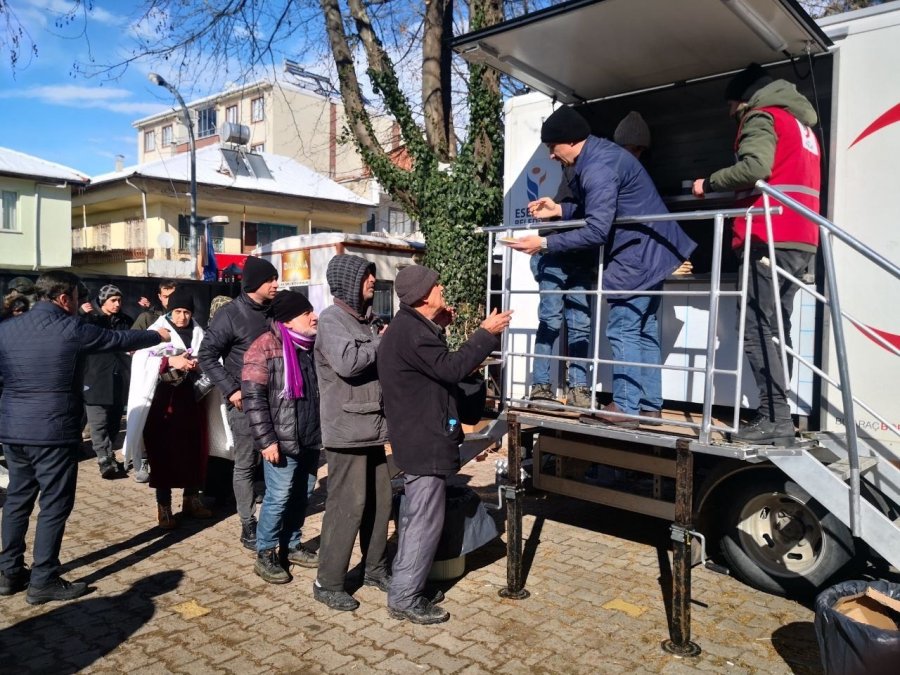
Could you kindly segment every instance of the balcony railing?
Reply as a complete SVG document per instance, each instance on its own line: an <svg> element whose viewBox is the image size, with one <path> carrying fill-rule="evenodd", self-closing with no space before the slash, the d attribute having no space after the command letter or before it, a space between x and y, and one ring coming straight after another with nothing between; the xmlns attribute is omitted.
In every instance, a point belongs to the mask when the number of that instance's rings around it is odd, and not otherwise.
<svg viewBox="0 0 900 675"><path fill-rule="evenodd" d="M185 234L179 234L179 252L184 253L188 253L190 250L190 236ZM224 253L224 237L212 237L213 248L216 253Z"/></svg>

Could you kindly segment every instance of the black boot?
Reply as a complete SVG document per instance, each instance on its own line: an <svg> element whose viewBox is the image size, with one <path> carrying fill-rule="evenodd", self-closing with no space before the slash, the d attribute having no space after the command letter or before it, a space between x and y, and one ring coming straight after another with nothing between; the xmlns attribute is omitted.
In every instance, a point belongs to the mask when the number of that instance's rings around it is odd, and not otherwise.
<svg viewBox="0 0 900 675"><path fill-rule="evenodd" d="M254 572L269 584L283 584L288 583L291 579L290 575L280 565L276 549L273 548L258 552L256 561L254 567Z"/></svg>
<svg viewBox="0 0 900 675"><path fill-rule="evenodd" d="M240 540L244 547L249 550L255 551L257 542L256 535L257 522L255 518L252 518L248 521L242 522Z"/></svg>

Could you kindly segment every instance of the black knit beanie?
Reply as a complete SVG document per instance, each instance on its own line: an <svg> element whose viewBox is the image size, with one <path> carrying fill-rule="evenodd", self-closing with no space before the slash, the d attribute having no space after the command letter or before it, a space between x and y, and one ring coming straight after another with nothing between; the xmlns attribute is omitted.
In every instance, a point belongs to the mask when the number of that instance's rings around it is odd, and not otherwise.
<svg viewBox="0 0 900 675"><path fill-rule="evenodd" d="M311 312L314 308L306 296L299 292L287 290L283 290L278 292L272 302L272 315L274 319L280 322L285 323L307 312Z"/></svg>
<svg viewBox="0 0 900 675"><path fill-rule="evenodd" d="M760 89L774 81L758 63L752 63L735 76L728 84L725 91L725 97L726 101L733 101L746 102Z"/></svg>
<svg viewBox="0 0 900 675"><path fill-rule="evenodd" d="M180 284L168 297L167 306L167 310L170 312L175 309L184 309L194 313L194 300L190 289Z"/></svg>
<svg viewBox="0 0 900 675"><path fill-rule="evenodd" d="M278 272L274 266L268 261L258 257L248 256L245 261L243 269L242 282L243 289L247 292L251 292L256 290L264 283L273 278L278 278Z"/></svg>
<svg viewBox="0 0 900 675"><path fill-rule="evenodd" d="M437 283L439 276L437 272L427 267L420 265L411 265L400 270L395 279L395 290L400 301L405 304L412 305L425 297Z"/></svg>
<svg viewBox="0 0 900 675"><path fill-rule="evenodd" d="M541 143L557 143L578 142L587 138L591 131L590 126L583 116L568 106L561 106L546 119L541 128Z"/></svg>

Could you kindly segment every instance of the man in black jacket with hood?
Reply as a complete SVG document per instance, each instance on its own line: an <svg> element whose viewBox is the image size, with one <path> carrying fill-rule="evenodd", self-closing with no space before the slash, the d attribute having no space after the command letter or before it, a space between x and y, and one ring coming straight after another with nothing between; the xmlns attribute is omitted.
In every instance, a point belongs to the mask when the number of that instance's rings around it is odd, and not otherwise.
<svg viewBox="0 0 900 675"><path fill-rule="evenodd" d="M420 624L440 623L449 619L449 614L423 595L426 579L434 558L444 523L446 479L460 469L459 445L464 437L459 421L456 398L458 383L478 367L491 352L499 348L499 335L508 327L512 311L493 312L457 351L450 353L445 340L443 327L450 310L445 303L437 272L426 267L416 265L402 269L395 280L395 289L402 304L379 345L377 362L394 461L404 472L405 499L400 517L398 551L393 563L392 580L388 594L388 608L392 617Z"/></svg>
<svg viewBox="0 0 900 675"><path fill-rule="evenodd" d="M256 551L256 528L254 482L261 455L254 445L248 422L243 413L242 405L241 382L244 354L255 339L267 329L269 306L278 289L278 272L272 264L260 258L250 256L245 261L242 281L243 293L217 313L210 325L201 344L198 357L203 371L219 389L228 403L228 420L234 439L233 487L241 528L240 540L244 547Z"/></svg>

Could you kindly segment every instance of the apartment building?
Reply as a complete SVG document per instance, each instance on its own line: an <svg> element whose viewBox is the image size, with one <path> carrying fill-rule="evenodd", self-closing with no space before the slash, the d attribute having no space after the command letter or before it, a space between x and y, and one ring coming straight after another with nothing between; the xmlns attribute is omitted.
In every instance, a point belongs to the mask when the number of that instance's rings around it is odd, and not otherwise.
<svg viewBox="0 0 900 675"><path fill-rule="evenodd" d="M208 231L220 271L232 263L239 264L256 247L287 236L324 232L360 233L376 204L291 158L266 152L254 153L214 143L196 150L197 213L199 222L210 218L210 224L201 228L204 234ZM182 153L156 159L92 178L72 199L71 228L72 267L83 273L191 278L194 274L189 255L190 178L189 153Z"/></svg>
<svg viewBox="0 0 900 675"><path fill-rule="evenodd" d="M357 152L352 142L344 138L347 122L344 108L339 99L287 81L292 76L285 74L285 81L260 81L227 90L187 103L195 125L195 144L198 149L221 143L220 133L224 123L242 124L250 129L246 145L252 153L270 153L290 157L377 205L361 231L388 231L394 234L412 234L418 226L386 195ZM141 119L133 123L138 133L138 157L141 164L173 156L188 151L188 135L180 110L173 110ZM387 117L375 117L373 121L379 140L392 154L403 155L399 132L393 120Z"/></svg>

